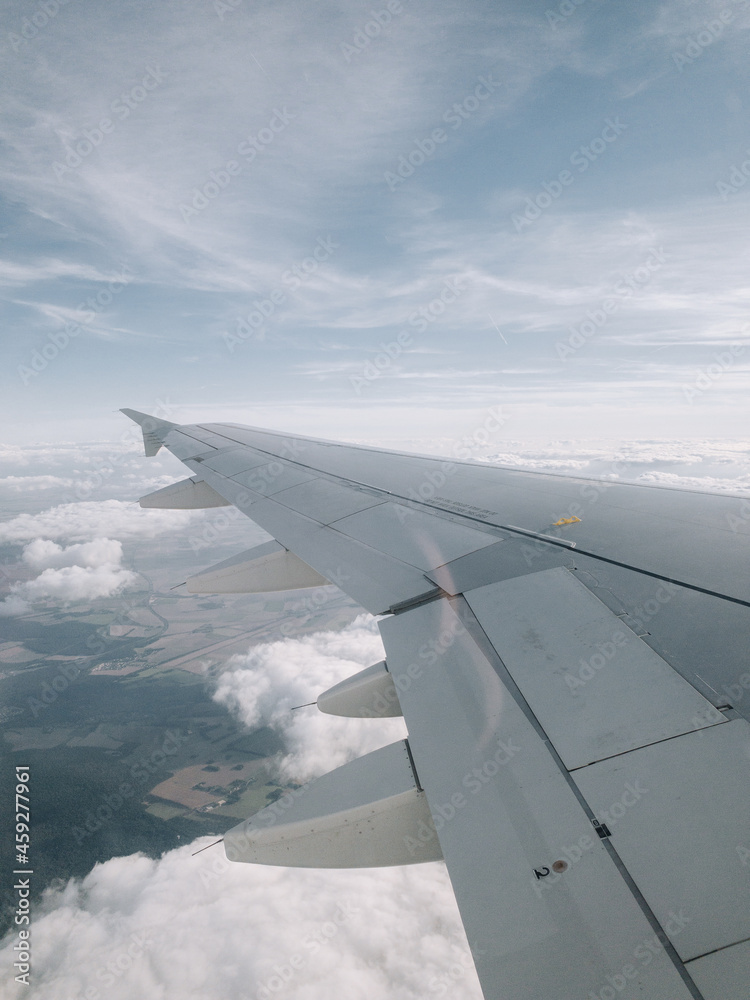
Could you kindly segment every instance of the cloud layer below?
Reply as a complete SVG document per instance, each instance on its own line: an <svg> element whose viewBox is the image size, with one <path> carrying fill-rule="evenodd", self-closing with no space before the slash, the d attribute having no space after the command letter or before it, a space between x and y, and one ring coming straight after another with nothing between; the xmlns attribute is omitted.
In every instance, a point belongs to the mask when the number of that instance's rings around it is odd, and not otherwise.
<svg viewBox="0 0 750 1000"><path fill-rule="evenodd" d="M289 779L306 780L329 771L353 758L405 737L406 731L402 719L373 720L347 719L323 714L314 706L292 711L294 707L314 702L320 694L340 681L385 656L374 618L362 614L351 625L340 632L321 632L298 639L289 639L257 646L244 655L232 657L219 681L214 699L231 708L247 726L272 725L283 737L291 753L281 764L282 773Z"/></svg>
<svg viewBox="0 0 750 1000"><path fill-rule="evenodd" d="M185 997L266 1000L279 995L289 1000L325 1000L334 995L360 1000L419 1000L427 996L450 996L459 1000L481 1000L481 994L447 874L442 863L371 870L301 870L230 864L219 846L191 858L191 851L211 843L211 837L151 860L139 855L112 859L61 889L49 890L33 922L33 988L15 987L8 999L89 1000L181 1000ZM321 715L314 707L290 714L290 706L314 699L325 688L383 655L374 619L363 615L344 630L266 644L232 659L217 688L216 699L231 706L248 726L271 725L284 735L290 753L280 764L287 776L310 777L403 736L403 720L345 720ZM35 545L34 558L64 558L62 553ZM13 962L10 936L0 954L0 969Z"/></svg>

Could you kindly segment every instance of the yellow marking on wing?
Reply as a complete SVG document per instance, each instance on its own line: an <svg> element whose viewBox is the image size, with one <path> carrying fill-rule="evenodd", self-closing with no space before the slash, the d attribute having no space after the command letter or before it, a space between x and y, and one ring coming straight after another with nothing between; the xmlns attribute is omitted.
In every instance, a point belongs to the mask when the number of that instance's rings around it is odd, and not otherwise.
<svg viewBox="0 0 750 1000"><path fill-rule="evenodd" d="M581 517L573 516L568 518L562 518L555 522L553 526L558 526L565 525L581 521Z"/></svg>

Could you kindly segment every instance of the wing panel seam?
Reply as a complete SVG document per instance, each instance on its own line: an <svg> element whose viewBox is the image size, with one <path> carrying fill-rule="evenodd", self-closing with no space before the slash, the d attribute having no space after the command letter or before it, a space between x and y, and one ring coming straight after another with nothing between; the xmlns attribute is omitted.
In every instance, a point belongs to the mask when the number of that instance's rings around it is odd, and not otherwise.
<svg viewBox="0 0 750 1000"><path fill-rule="evenodd" d="M595 830L597 825L595 813L560 757L538 718L534 713L481 624L463 595L447 598L462 623L493 668L498 674L514 700L545 744L555 764L588 818ZM705 1000L704 994L700 991L669 938L664 928L644 897L611 841L610 837L603 837L601 841L642 912L661 942L664 949L694 1000Z"/></svg>

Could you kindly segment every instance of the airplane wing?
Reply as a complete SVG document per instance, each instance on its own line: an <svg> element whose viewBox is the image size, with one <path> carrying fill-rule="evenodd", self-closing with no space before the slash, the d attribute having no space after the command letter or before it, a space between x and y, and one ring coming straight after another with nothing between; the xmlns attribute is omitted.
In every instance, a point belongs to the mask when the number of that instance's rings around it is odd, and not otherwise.
<svg viewBox="0 0 750 1000"><path fill-rule="evenodd" d="M320 710L364 718L403 714L409 738L356 760L304 786L283 809L263 810L224 836L231 860L288 865L347 867L411 863L445 858L486 1000L749 1000L750 961L750 501L741 497L592 480L357 447L230 424L178 425L124 409L142 426L147 455L164 446L187 465L191 478L140 500L143 506L202 507L233 504L275 539L191 578L193 592L277 591L332 582L377 616L387 658L320 696Z"/></svg>

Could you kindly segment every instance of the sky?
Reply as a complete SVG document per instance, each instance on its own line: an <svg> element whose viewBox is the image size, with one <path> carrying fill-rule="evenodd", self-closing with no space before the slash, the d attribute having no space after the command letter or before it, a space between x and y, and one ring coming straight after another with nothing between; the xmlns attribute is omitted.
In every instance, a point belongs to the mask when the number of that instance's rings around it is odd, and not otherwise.
<svg viewBox="0 0 750 1000"><path fill-rule="evenodd" d="M605 0L443 3L209 0L164 3L31 0L8 8L2 31L5 108L0 151L0 283L3 292L2 395L6 405L4 438L15 443L121 435L120 405L164 414L178 422L216 419L374 442L461 434L491 407L503 407L506 437L741 438L748 407L747 226L750 155L747 97L748 0L616 4Z"/></svg>
<svg viewBox="0 0 750 1000"><path fill-rule="evenodd" d="M217 513L139 511L132 499L186 475L172 455L143 460L139 429L117 411L127 406L180 422L229 420L306 434L452 455L468 441L472 456L535 468L747 493L750 332L747 240L750 145L747 0L615 4L614 0L479 2L220 0L108 3L91 0L21 0L5 9L0 32L4 112L0 130L0 399L0 542L17 548L0 615L126 593L135 583L127 548L134 540L200 536ZM440 864L357 872L298 871L223 864L220 847L193 863L191 844L153 861L137 854L100 864L85 878L50 890L35 918L35 992L47 1000L89 997L202 998L321 1000L334 994L371 1000L410 1000L432 995L477 1000L480 993L446 873ZM374 621L365 615L342 632L265 644L231 660L214 695L243 725L274 724L290 748L285 774L310 777L401 736L400 720L362 725L285 711L382 656ZM196 566L227 556L205 547L194 554ZM0 948L2 972L12 959L10 938ZM263 537L248 524L248 546Z"/></svg>

